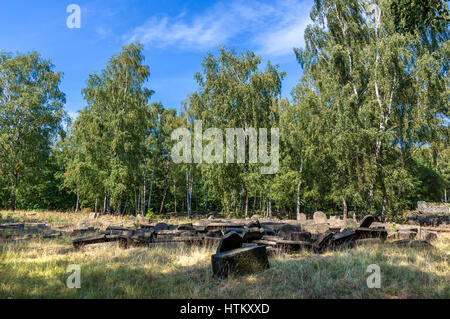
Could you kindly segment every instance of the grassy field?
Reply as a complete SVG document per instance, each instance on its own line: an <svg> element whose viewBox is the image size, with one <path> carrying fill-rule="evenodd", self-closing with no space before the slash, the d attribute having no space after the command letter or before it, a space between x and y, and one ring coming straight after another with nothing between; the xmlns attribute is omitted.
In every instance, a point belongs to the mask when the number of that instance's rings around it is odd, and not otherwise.
<svg viewBox="0 0 450 319"><path fill-rule="evenodd" d="M389 244L361 246L351 250L333 251L320 255L306 252L293 255L276 255L269 259L271 268L261 273L221 280L212 277L210 260L213 250L203 248L169 247L119 249L117 243L92 245L78 250L72 250L71 238L64 236L57 239L35 239L18 242L0 242L0 298L436 298L450 298L450 268L448 259L450 251L450 240L448 236L433 242L434 248L400 248ZM81 289L67 289L66 282L69 275L66 270L71 263L81 266ZM368 289L366 281L368 276L367 267L372 264L380 265L381 272L381 289ZM59 222L72 222L78 220L70 214L65 217L61 214ZM23 220L30 221L30 213L23 213ZM0 212L0 218L4 221L9 213ZM42 213L47 221L51 213Z"/></svg>

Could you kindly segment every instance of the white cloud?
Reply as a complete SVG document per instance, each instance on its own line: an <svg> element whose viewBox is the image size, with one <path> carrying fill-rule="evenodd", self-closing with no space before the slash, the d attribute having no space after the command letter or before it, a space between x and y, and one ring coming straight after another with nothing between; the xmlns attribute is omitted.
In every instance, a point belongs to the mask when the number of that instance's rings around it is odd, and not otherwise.
<svg viewBox="0 0 450 319"><path fill-rule="evenodd" d="M234 0L226 2L220 2L207 9L203 13L191 16L185 12L173 17L167 16L153 16L126 36L126 42L139 41L148 45L160 48L173 47L189 51L205 50L228 44L234 40L251 47L261 54L272 56L281 56L292 53L292 48L303 46L303 32L309 22L309 13L313 3L309 0L304 1L296 0L286 0L266 3L259 1L250 2Z"/></svg>

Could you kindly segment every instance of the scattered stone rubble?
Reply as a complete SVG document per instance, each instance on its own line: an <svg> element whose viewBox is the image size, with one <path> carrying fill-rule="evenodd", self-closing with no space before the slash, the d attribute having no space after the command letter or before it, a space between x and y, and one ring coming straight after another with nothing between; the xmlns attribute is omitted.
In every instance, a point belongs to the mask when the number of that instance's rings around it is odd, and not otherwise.
<svg viewBox="0 0 450 319"><path fill-rule="evenodd" d="M407 217L407 223L411 225L426 226L431 226L450 225L450 204L444 203L429 203L420 201L417 203L417 207L416 211L409 213Z"/></svg>
<svg viewBox="0 0 450 319"><path fill-rule="evenodd" d="M329 218L322 212L316 212L311 220L303 216L299 221L255 220L223 220L217 219L197 220L193 223L174 225L160 222L155 224L141 224L136 228L110 225L105 230L85 223L86 227L70 230L64 230L64 225L55 230L43 223L18 223L0 224L0 236L15 240L22 240L30 238L54 238L65 234L76 238L72 241L75 250L87 245L111 242L118 242L119 247L126 249L131 246L153 247L155 245L171 243L212 247L218 249L211 259L214 276L225 278L231 273L243 273L259 271L269 267L267 255L278 252L285 252L311 251L315 253L322 253L328 250L339 249L349 249L360 245L382 243L387 239L393 239L396 246L403 247L416 247L431 246L430 242L437 238L438 231L450 231L447 227L431 230L427 227L402 225L392 226L376 222L373 216L365 216L359 223L353 219L343 220L337 217ZM28 237L22 237L26 233Z"/></svg>

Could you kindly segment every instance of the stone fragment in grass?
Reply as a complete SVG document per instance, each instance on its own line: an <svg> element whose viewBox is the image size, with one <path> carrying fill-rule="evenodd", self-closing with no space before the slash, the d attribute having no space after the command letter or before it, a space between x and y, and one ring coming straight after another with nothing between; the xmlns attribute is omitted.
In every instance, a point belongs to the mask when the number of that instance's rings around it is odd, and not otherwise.
<svg viewBox="0 0 450 319"><path fill-rule="evenodd" d="M339 233L335 233L332 238L331 242L333 245L334 246L338 246L343 245L348 242L353 240L355 238L356 234L357 233L353 230L349 229Z"/></svg>
<svg viewBox="0 0 450 319"><path fill-rule="evenodd" d="M309 250L313 247L311 242L300 241L282 240L278 240L276 243L276 248L278 248L282 250L283 251L290 252L302 250Z"/></svg>
<svg viewBox="0 0 450 319"><path fill-rule="evenodd" d="M387 230L383 229L379 229L365 228L360 227L355 230L357 239L370 238L379 238L383 241L386 240L388 234Z"/></svg>
<svg viewBox="0 0 450 319"><path fill-rule="evenodd" d="M177 226L177 230L194 230L194 228L192 224L193 223L189 223L185 224L181 224Z"/></svg>
<svg viewBox="0 0 450 319"><path fill-rule="evenodd" d="M262 245L251 245L246 247L231 250L214 254L211 258L213 274L217 277L222 278L226 278L231 274L239 275L259 272L269 268L269 264L266 247Z"/></svg>
<svg viewBox="0 0 450 319"><path fill-rule="evenodd" d="M113 235L101 235L97 236L94 236L82 238L79 238L72 241L74 247L77 248L86 245L101 243L116 241L119 241L120 237L121 236Z"/></svg>
<svg viewBox="0 0 450 319"><path fill-rule="evenodd" d="M234 232L230 232L223 236L221 240L217 249L217 253L220 253L228 251L235 249L241 248L243 243L243 239L238 233Z"/></svg>
<svg viewBox="0 0 450 319"><path fill-rule="evenodd" d="M359 227L362 228L369 228L371 225L375 220L373 216L371 215L366 215L362 220L360 223Z"/></svg>
<svg viewBox="0 0 450 319"><path fill-rule="evenodd" d="M158 231L163 230L170 230L170 226L168 224L164 223L160 222L162 223L158 223L154 226L154 230Z"/></svg>

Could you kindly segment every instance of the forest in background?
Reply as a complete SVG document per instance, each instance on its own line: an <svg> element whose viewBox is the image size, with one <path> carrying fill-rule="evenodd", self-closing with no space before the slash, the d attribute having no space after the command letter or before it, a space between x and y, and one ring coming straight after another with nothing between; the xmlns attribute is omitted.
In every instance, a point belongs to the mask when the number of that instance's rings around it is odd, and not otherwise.
<svg viewBox="0 0 450 319"><path fill-rule="evenodd" d="M35 52L15 55L0 52L0 209L34 209L79 210L84 207L103 213L140 214L147 216L176 212L191 216L194 211L221 211L230 216L273 215L294 218L300 213L311 213L317 210L344 215L354 211L357 215L371 213L385 219L394 219L415 206L418 200L446 202L450 179L449 117L449 15L446 1L376 1L381 10L379 23L373 22L361 0L316 0L311 13L312 24L305 30L305 48L293 49L303 73L289 100L281 97L281 86L285 74L276 64L261 65L261 58L250 51L240 52L222 46L216 55L208 54L203 60L201 73L195 74L198 87L177 111L152 100L150 69L145 63L142 44L129 44L112 58L101 72L89 76L83 94L86 104L73 123L64 110L65 96L60 89L62 75L51 62ZM175 142L171 138L172 131L181 126L192 130L194 120L203 120L203 128L280 128L280 169L273 175L260 175L260 164L175 164L169 155Z"/></svg>

